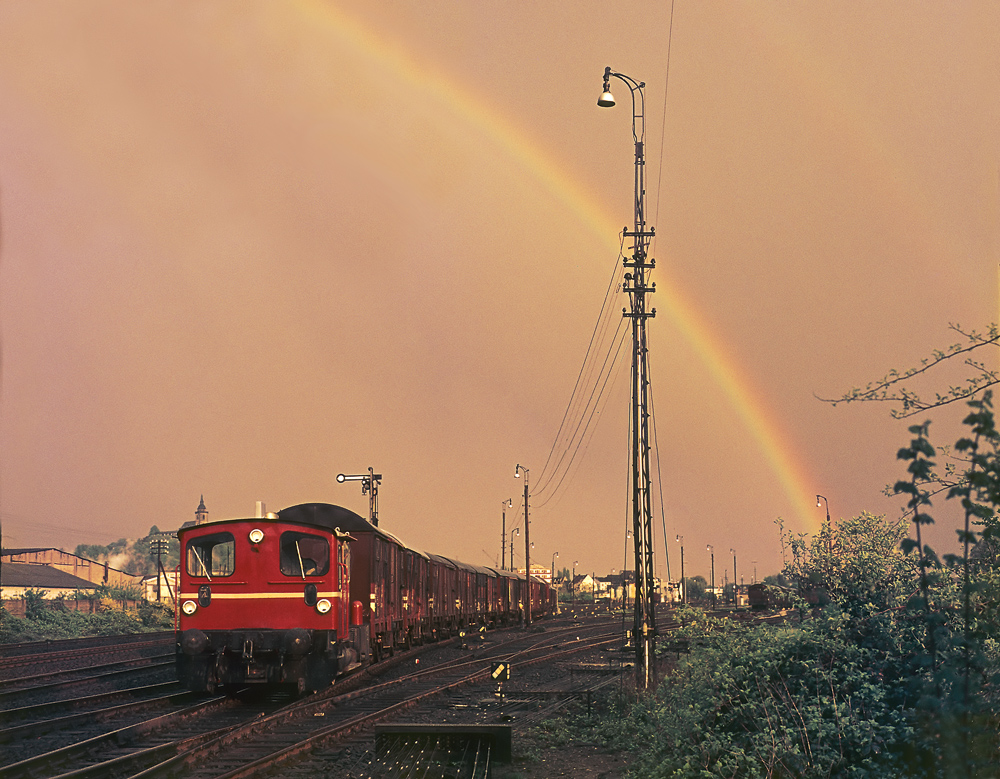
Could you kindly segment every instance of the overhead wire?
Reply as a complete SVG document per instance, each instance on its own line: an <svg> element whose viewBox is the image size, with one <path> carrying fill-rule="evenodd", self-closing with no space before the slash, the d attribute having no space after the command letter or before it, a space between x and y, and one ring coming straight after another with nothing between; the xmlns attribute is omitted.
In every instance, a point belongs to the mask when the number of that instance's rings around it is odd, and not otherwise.
<svg viewBox="0 0 1000 779"><path fill-rule="evenodd" d="M573 448L569 461L562 470L552 494L542 502L538 504L539 508L548 504L555 498L560 495L559 491L565 480L572 470L572 466L581 449L585 453L597 427L591 429L591 424L604 408L599 405L613 375L616 363L620 366L619 359L623 351L623 347L627 333L626 328L621 328L617 346L605 357L605 365L610 358L611 364L606 372L602 370L603 381L593 405L588 402L589 414L579 420L572 440L576 440L576 444ZM566 449L560 459L559 467L570 450ZM577 437L577 432L582 423L583 430ZM591 393L598 391L596 385ZM605 404L608 398L604 398Z"/></svg>
<svg viewBox="0 0 1000 779"><path fill-rule="evenodd" d="M654 219L658 221L660 201L662 190L662 179L669 80L675 0L671 0L671 6L669 22L664 85L663 113L661 123L661 133L656 192L656 206L654 210ZM655 409L653 398L651 372L649 389L650 407L650 415L653 427L653 445L656 461L657 484L660 501L661 524L662 528L665 560L667 571L667 580L670 581L670 561L668 537L666 530L664 501L663 494L662 462L659 449ZM654 245L656 240L655 234L653 239Z"/></svg>
<svg viewBox="0 0 1000 779"><path fill-rule="evenodd" d="M541 495L555 483L557 488L565 480L565 470L572 464L573 456L568 464L565 459L570 453L578 451L591 422L596 414L597 406L623 344L622 333L623 325L620 319L610 335L612 315L610 303L618 290L616 284L618 260L622 257L621 248L625 240L623 231L618 257L582 364L575 384L549 453L536 484L534 495ZM594 396L599 387L602 391Z"/></svg>
<svg viewBox="0 0 1000 779"><path fill-rule="evenodd" d="M548 456L539 475L539 482L544 483L550 462L559 442L567 420L572 412L578 396L578 389L588 373L588 366L592 364L589 358L591 352L594 348L595 342L601 342L606 331L609 318L605 316L615 283L615 278L617 274L617 261L616 261L594 329L571 395ZM624 240L624 230L620 235L619 259L623 256L622 251Z"/></svg>

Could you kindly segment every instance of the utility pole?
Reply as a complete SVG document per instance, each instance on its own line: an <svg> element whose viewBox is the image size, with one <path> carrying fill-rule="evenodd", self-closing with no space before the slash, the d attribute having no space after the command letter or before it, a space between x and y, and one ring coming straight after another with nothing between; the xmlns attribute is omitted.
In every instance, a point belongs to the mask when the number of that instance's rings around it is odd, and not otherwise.
<svg viewBox="0 0 1000 779"><path fill-rule="evenodd" d="M681 593L682 603L687 604L687 599L686 586L684 570L684 555L683 536L677 534L676 539L680 546L681 579Z"/></svg>
<svg viewBox="0 0 1000 779"><path fill-rule="evenodd" d="M737 557L735 549L731 548L730 551L733 555L734 573L734 606L737 610L739 606L738 591L737 564Z"/></svg>
<svg viewBox="0 0 1000 779"><path fill-rule="evenodd" d="M524 477L524 511L525 543L525 562L526 568L525 581L526 589L524 598L526 606L525 611L525 626L530 628L531 622L531 596L530 573L529 502L529 470L526 468L517 464L515 470L515 478L519 477L522 470Z"/></svg>
<svg viewBox="0 0 1000 779"><path fill-rule="evenodd" d="M502 536L501 549L502 555L501 566L501 570L506 570L505 560L506 546L505 514L507 507L512 507L512 500L510 498L502 502ZM511 555L511 562L513 565L513 558Z"/></svg>
<svg viewBox="0 0 1000 779"><path fill-rule="evenodd" d="M711 554L711 585L713 609L717 604L717 600L715 588L714 558L714 546L709 544L706 548Z"/></svg>
<svg viewBox="0 0 1000 779"><path fill-rule="evenodd" d="M623 289L630 297L630 310L623 310L623 316L632 321L632 507L636 572L633 626L636 651L637 684L641 689L650 690L655 683L655 643L656 635L651 496L649 452L649 381L646 319L655 316L655 308L647 312L646 295L655 292L655 282L647 287L646 272L655 269L655 260L647 258L648 245L656 233L652 228L647 229L645 220L644 151L644 84L607 67L604 73L602 94L598 101L600 107L612 107L616 103L610 91L610 78L617 78L628 86L632 97L633 115L632 129L635 148L634 177L634 230L624 229L625 238L632 238L632 257L624 261L625 272Z"/></svg>
<svg viewBox="0 0 1000 779"><path fill-rule="evenodd" d="M161 583L166 577L162 562L162 557L164 553L168 551L169 540L161 534L152 537L150 540L150 550L151 556L155 556L157 561L157 580L156 589L158 602L162 600Z"/></svg>

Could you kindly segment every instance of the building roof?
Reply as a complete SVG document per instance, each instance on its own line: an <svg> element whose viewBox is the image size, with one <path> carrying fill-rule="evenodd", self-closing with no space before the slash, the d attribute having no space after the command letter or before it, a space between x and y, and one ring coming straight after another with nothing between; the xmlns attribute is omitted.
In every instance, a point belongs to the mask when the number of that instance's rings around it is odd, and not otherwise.
<svg viewBox="0 0 1000 779"><path fill-rule="evenodd" d="M0 555L5 556L12 556L22 554L33 553L47 551L64 551L53 547L32 547L30 548L4 548L0 549Z"/></svg>
<svg viewBox="0 0 1000 779"><path fill-rule="evenodd" d="M4 587L17 587L43 589L96 589L97 585L91 582L48 565L42 565L6 562L0 568L0 583Z"/></svg>

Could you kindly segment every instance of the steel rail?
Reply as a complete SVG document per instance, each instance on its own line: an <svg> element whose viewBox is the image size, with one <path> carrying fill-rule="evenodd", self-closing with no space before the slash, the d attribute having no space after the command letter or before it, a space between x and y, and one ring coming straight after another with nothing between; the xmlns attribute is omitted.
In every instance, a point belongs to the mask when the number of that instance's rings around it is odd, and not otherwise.
<svg viewBox="0 0 1000 779"><path fill-rule="evenodd" d="M103 734L14 763L0 767L0 779L17 779L21 777L56 776L50 772L50 766L81 759L86 754L128 741L136 737L165 728L181 719L229 704L229 699L220 696L174 712ZM109 776L108 768L120 764L126 760L135 760L140 753L136 752L95 766L88 766L57 776L63 777ZM172 741L142 752L146 757L168 754L181 748L183 744L194 739ZM210 734L204 734L193 739L215 737L219 735L217 730Z"/></svg>
<svg viewBox="0 0 1000 779"><path fill-rule="evenodd" d="M26 734L36 735L64 728L81 722L106 720L130 712L136 712L165 703L192 699L196 697L195 693L177 688L174 692L160 696L131 701L100 709L74 713L47 719L28 722L0 730L0 743L7 743ZM180 688L176 683L169 683L171 687ZM59 704L46 704L51 707Z"/></svg>

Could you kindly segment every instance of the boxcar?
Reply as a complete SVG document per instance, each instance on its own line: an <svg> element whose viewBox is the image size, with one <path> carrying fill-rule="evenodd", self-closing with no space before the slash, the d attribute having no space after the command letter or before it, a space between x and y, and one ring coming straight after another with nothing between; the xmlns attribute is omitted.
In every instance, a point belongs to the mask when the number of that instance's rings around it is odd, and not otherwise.
<svg viewBox="0 0 1000 779"><path fill-rule="evenodd" d="M361 622L368 627L368 650L371 660L375 661L401 647L406 647L423 640L427 620L424 581L428 556L408 547L396 537L373 525L357 514L341 507L323 503L310 503L289 507L278 512L278 518L288 521L320 521L337 527L351 535L350 601L361 613Z"/></svg>

